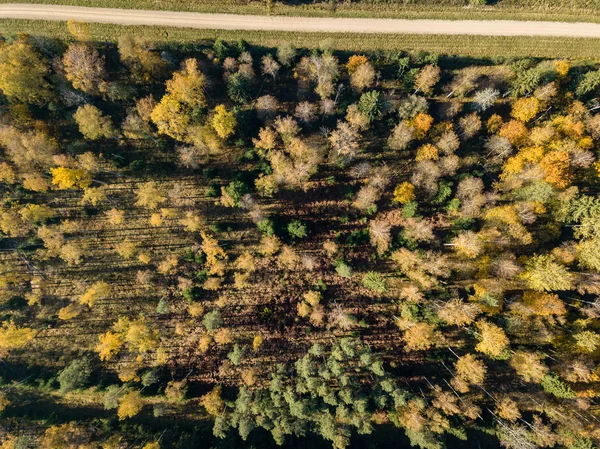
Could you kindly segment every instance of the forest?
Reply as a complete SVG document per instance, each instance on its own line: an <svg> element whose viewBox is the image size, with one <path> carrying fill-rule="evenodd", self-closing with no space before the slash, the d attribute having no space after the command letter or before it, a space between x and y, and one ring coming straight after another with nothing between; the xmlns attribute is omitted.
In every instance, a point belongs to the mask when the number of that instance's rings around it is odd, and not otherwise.
<svg viewBox="0 0 600 449"><path fill-rule="evenodd" d="M417 447L421 448L594 449L600 441L600 161L600 65L591 59L474 58L417 52L377 51L355 54L337 51L328 40L317 49L297 48L285 42L275 49L219 40L168 46L139 37L120 35L117 44L93 40L85 23L68 21L69 39L7 33L0 43L0 449L125 449L293 447L354 448Z"/></svg>

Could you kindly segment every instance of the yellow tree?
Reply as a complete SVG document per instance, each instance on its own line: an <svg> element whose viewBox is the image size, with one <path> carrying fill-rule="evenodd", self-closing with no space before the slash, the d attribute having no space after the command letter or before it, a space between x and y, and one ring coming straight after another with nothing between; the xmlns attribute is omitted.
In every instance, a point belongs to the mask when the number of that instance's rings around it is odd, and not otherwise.
<svg viewBox="0 0 600 449"><path fill-rule="evenodd" d="M124 338L131 349L135 348L139 353L145 353L154 349L158 346L159 340L158 332L150 329L147 319L141 318L130 323Z"/></svg>
<svg viewBox="0 0 600 449"><path fill-rule="evenodd" d="M413 325L406 330L403 339L406 345L406 349L410 351L417 350L424 350L430 348L435 342L437 336L435 330L435 326L427 323L420 322Z"/></svg>
<svg viewBox="0 0 600 449"><path fill-rule="evenodd" d="M213 117L211 123L217 134L217 135L223 139L225 139L234 133L237 125L236 115L232 112L227 110L225 106L221 104L215 107Z"/></svg>
<svg viewBox="0 0 600 449"><path fill-rule="evenodd" d="M88 25L84 22L79 22L72 19L67 20L67 28L70 34L78 40L81 41L89 41L91 38Z"/></svg>
<svg viewBox="0 0 600 449"><path fill-rule="evenodd" d="M221 388L222 387L218 386L213 388L210 392L201 397L200 400L201 405L205 408L208 414L214 417L218 416L223 410L225 406L225 403L221 397Z"/></svg>
<svg viewBox="0 0 600 449"><path fill-rule="evenodd" d="M512 108L511 114L514 118L523 122L527 122L535 117L539 111L540 106L539 101L534 97L526 97L524 98L520 98L513 103Z"/></svg>
<svg viewBox="0 0 600 449"><path fill-rule="evenodd" d="M111 331L109 331L104 334L98 337L100 342L95 348L96 352L98 352L101 360L108 360L119 351L123 344L123 341L119 334Z"/></svg>
<svg viewBox="0 0 600 449"><path fill-rule="evenodd" d="M25 223L38 224L46 222L50 218L54 217L55 213L51 208L45 205L32 204L28 204L22 208L21 208L19 212L22 218Z"/></svg>
<svg viewBox="0 0 600 449"><path fill-rule="evenodd" d="M184 61L182 65L182 69L174 74L171 80L167 80L166 87L167 93L172 96L175 100L185 104L191 108L195 108L205 106L206 102L204 90L205 84L205 80L204 75L200 72L196 59L191 58Z"/></svg>
<svg viewBox="0 0 600 449"><path fill-rule="evenodd" d="M517 374L523 378L527 382L534 382L539 383L546 374L548 370L547 366L542 363L541 361L543 357L539 354L523 351L516 351L509 362L511 367L516 370Z"/></svg>
<svg viewBox="0 0 600 449"><path fill-rule="evenodd" d="M155 182L150 181L143 184L137 189L136 194L137 198L136 205L141 207L145 207L149 209L156 209L160 204L164 203L167 199L166 195L164 194L162 190L158 188Z"/></svg>
<svg viewBox="0 0 600 449"><path fill-rule="evenodd" d="M457 361L455 366L458 377L470 384L483 384L487 370L485 363L484 363L471 354L466 354Z"/></svg>
<svg viewBox="0 0 600 449"><path fill-rule="evenodd" d="M183 104L169 95L165 95L160 102L153 110L151 116L152 121L156 124L159 133L167 135L178 140L183 140L185 136L190 123L190 118Z"/></svg>
<svg viewBox="0 0 600 449"><path fill-rule="evenodd" d="M111 138L115 136L115 131L110 118L104 116L100 110L94 106L89 104L87 104L79 107L73 116L79 127L79 130L84 137L91 140L96 140L102 138Z"/></svg>
<svg viewBox="0 0 600 449"><path fill-rule="evenodd" d="M23 347L34 338L36 332L34 329L23 327L17 327L13 321L5 321L0 329L0 351L5 352L10 350L19 349Z"/></svg>
<svg viewBox="0 0 600 449"><path fill-rule="evenodd" d="M414 185L408 182L404 182L397 185L394 191L394 201L403 204L409 203L415 199L415 189Z"/></svg>
<svg viewBox="0 0 600 449"><path fill-rule="evenodd" d="M565 266L558 263L553 256L547 255L539 255L531 258L528 262L525 270L522 276L533 290L543 291L571 290L573 283L573 275Z"/></svg>
<svg viewBox="0 0 600 449"><path fill-rule="evenodd" d="M121 59L130 70L134 78L141 81L148 82L154 79L162 77L167 68L167 62L160 57L160 52L154 51L154 47L150 40L129 35L123 35L118 38L118 48Z"/></svg>
<svg viewBox="0 0 600 449"><path fill-rule="evenodd" d="M540 167L544 170L545 176L545 181L553 185L558 188L566 188L571 184L573 177L570 169L571 167L571 162L569 152L562 150L548 152L540 161Z"/></svg>
<svg viewBox="0 0 600 449"><path fill-rule="evenodd" d="M80 264L83 258L83 253L81 247L74 242L69 242L64 244L60 250L59 256L70 266L76 265Z"/></svg>
<svg viewBox="0 0 600 449"><path fill-rule="evenodd" d="M90 186L92 181L92 177L90 173L84 170L76 168L60 167L56 167L49 170L52 176L52 184L56 186L60 189L80 188L84 189Z"/></svg>
<svg viewBox="0 0 600 449"><path fill-rule="evenodd" d="M144 404L143 399L140 392L136 390L131 390L123 395L120 399L117 413L120 420L133 417L139 413L142 409Z"/></svg>
<svg viewBox="0 0 600 449"><path fill-rule="evenodd" d="M509 345L509 340L503 330L499 327L485 320L477 321L477 326L479 333L480 342L475 347L476 350L492 357L499 357Z"/></svg>
<svg viewBox="0 0 600 449"><path fill-rule="evenodd" d="M199 71L196 59L187 59L184 63L182 69L174 74L171 80L168 80L166 84L167 92L151 113L151 119L157 125L159 133L165 134L175 139L184 140L188 130L187 129L190 123L190 114L193 109L204 106L206 103L204 91L205 79L202 73Z"/></svg>
<svg viewBox="0 0 600 449"><path fill-rule="evenodd" d="M96 301L106 299L110 296L111 292L111 286L107 283L103 281L97 281L88 288L79 298L79 303L84 305L88 305L91 309L93 307Z"/></svg>
<svg viewBox="0 0 600 449"><path fill-rule="evenodd" d="M350 75L354 73L354 72L360 65L368 63L368 59L366 56L362 55L352 55L349 59L346 65L347 70Z"/></svg>
<svg viewBox="0 0 600 449"><path fill-rule="evenodd" d="M210 274L220 274L216 272L221 270L214 270L219 267L223 262L227 261L228 256L218 243L218 241L202 231L201 235L203 240L201 247L202 251L206 254L207 260L207 264L211 269Z"/></svg>

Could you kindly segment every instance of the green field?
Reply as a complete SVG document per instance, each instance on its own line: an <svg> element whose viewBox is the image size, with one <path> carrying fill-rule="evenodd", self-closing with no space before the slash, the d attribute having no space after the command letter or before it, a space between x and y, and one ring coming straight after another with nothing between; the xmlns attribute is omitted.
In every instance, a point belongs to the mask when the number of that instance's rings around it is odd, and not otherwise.
<svg viewBox="0 0 600 449"><path fill-rule="evenodd" d="M278 15L327 17L331 16L346 17L366 17L424 19L443 19L456 20L460 19L537 20L575 22L579 21L600 22L600 2L579 0L564 1L552 0L545 1L529 0L500 0L493 5L477 6L470 5L469 1L444 0L440 1L424 0L377 2L337 2L333 0L329 2L284 3L274 1L271 8L271 14ZM181 0L22 0L17 3L33 3L74 5L95 7L204 12L209 13L267 14L266 1L256 1L226 0L222 2L211 0L189 1ZM10 0L0 0L0 3L16 3Z"/></svg>

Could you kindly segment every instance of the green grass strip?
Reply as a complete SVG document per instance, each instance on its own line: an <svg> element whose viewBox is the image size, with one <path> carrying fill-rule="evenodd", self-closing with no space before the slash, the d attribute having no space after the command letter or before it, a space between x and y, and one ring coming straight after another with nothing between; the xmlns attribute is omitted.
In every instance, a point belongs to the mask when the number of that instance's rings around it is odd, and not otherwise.
<svg viewBox="0 0 600 449"><path fill-rule="evenodd" d="M94 40L106 42L115 42L120 35L128 34L146 37L156 42L174 44L191 43L219 38L229 41L234 41L242 38L251 44L273 48L287 41L300 48L316 48L327 39L330 47L343 51L405 50L434 52L444 54L477 57L519 57L570 58L584 59L597 57L600 46L600 39L583 38L523 37L501 37L458 35L401 35L338 33L305 33L270 31L203 30L169 27L131 26L91 23L89 28ZM11 20L0 20L0 33L7 34L21 33L60 38L69 38L65 22L22 20Z"/></svg>

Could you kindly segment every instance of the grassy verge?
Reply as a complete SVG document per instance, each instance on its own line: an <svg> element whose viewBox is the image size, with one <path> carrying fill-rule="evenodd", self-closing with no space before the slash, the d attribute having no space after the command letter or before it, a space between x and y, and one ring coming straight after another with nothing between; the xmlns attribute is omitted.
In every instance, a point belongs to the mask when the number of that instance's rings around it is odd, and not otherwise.
<svg viewBox="0 0 600 449"><path fill-rule="evenodd" d="M531 0L498 2L495 6L475 7L462 6L451 0L436 2L425 1L407 5L400 1L388 3L340 2L319 2L291 5L274 2L271 10L274 15L328 17L404 18L409 19L438 19L457 20L461 19L482 20L526 20L580 22L600 22L600 6L588 5L584 2L573 0L569 2L548 1L542 2ZM115 8L185 11L213 13L266 14L266 1L216 0L32 0L0 0L0 3L33 3L56 4Z"/></svg>
<svg viewBox="0 0 600 449"><path fill-rule="evenodd" d="M553 58L595 58L600 47L600 39L573 38L505 37L472 36L406 35L335 33L306 33L267 31L250 31L202 30L166 27L127 26L95 23L88 25L93 38L99 41L114 42L119 35L128 34L146 37L161 43L179 44L192 43L220 38L225 40L234 41L242 38L251 44L268 47L276 47L286 40L299 47L308 48L318 47L324 40L330 41L330 46L342 51L408 50L417 51L421 50L444 54L477 57L523 57L527 56ZM18 32L52 37L65 38L69 36L64 22L57 21L12 20L0 20L0 33L5 35Z"/></svg>

